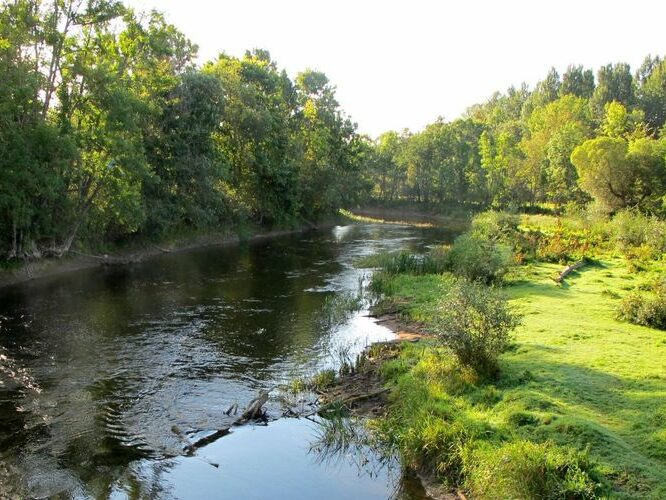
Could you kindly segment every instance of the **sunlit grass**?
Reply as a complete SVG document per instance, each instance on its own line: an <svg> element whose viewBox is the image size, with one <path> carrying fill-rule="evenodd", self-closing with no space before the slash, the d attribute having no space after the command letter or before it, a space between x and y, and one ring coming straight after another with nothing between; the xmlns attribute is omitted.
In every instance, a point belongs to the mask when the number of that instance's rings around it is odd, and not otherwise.
<svg viewBox="0 0 666 500"><path fill-rule="evenodd" d="M357 222L360 222L376 224L383 224L404 225L427 228L436 227L436 223L411 220L391 220L355 214L349 210L339 209L339 213L344 217Z"/></svg>
<svg viewBox="0 0 666 500"><path fill-rule="evenodd" d="M618 321L615 312L622 297L634 290L644 288L666 271L664 261L651 261L640 274L630 271L624 258L607 256L571 275L561 287L552 281L551 276L562 269L562 265L537 263L513 269L505 289L513 306L524 314L523 323L515 332L514 348L500 357L501 377L494 385L480 383L458 366L445 348L425 344L405 346L399 358L383 366L384 377L396 387L389 420L382 426L410 465L431 468L445 480L461 483L479 497L491 497L490 479L508 496L538 495L539 488L563 488L573 497L583 498L595 494L640 498L662 498L666 496L666 332ZM379 275L377 285L389 298L389 304L407 318L427 323L432 317L434 306L449 282L447 275ZM534 479L545 471L551 476L547 484Z"/></svg>

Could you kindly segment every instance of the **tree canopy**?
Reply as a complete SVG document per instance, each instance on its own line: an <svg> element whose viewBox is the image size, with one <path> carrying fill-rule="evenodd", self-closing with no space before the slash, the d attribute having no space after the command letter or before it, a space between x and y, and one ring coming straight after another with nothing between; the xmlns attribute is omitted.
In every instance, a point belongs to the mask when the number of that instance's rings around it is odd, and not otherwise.
<svg viewBox="0 0 666 500"><path fill-rule="evenodd" d="M532 90L525 84L495 94L451 122L440 118L420 131L388 131L375 140L361 135L336 100L336 89L323 72L307 69L291 78L264 49L254 49L237 58L224 53L202 65L194 64L198 48L158 12L137 13L116 0L16 0L4 3L0 13L0 254L6 259L64 255L75 245L102 247L136 238L159 238L184 230L204 230L246 223L282 225L317 220L341 207L360 202L419 203L429 206L503 207L552 203L560 206L595 199L610 212L630 205L651 213L665 213L666 61L649 55L634 75L626 63L605 64L598 72L571 64L561 76L553 67Z"/></svg>

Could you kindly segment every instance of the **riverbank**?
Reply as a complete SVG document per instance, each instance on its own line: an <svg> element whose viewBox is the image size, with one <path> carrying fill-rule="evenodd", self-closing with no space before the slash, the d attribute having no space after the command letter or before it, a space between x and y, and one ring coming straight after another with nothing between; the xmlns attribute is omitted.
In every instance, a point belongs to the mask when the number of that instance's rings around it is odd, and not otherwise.
<svg viewBox="0 0 666 500"><path fill-rule="evenodd" d="M394 209L372 208L358 208L351 210L340 210L339 214L329 217L316 226L308 222L296 227L280 228L267 230L259 226L216 233L210 232L166 239L154 242L143 242L110 252L102 253L92 253L73 251L61 258L47 258L20 263L0 269L0 288L15 285L34 280L107 265L124 265L146 260L167 253L178 253L208 246L224 246L259 240L331 227L342 222L410 225L418 227L433 227L445 224L448 227L464 229L470 221L467 215L451 217Z"/></svg>
<svg viewBox="0 0 666 500"><path fill-rule="evenodd" d="M512 309L521 313L523 319L508 350L500 356L500 376L494 380L484 380L459 362L448 348L429 338L392 349L391 355L368 356L379 381L369 385L375 391L385 389L383 400L372 412L381 416L372 425L380 439L400 455L405 466L427 477L435 477L448 495L460 488L475 498L594 498L601 496L625 498L663 498L666 494L666 377L664 371L666 332L617 320L617 310L626 296L652 289L666 272L666 263L658 255L635 261L636 250L614 251L595 250L595 260L570 274L562 285L552 279L564 269L564 264L534 260L513 267L505 277L502 287ZM383 298L378 309L393 312L404 321L418 323L426 333L433 330L438 302L450 291L452 280L450 274L424 274L408 271L378 274ZM522 220L534 225L534 218Z"/></svg>
<svg viewBox="0 0 666 500"><path fill-rule="evenodd" d="M266 230L260 227L246 228L242 230L217 233L207 233L169 239L157 242L147 242L130 246L111 253L95 254L73 251L61 258L49 258L25 262L9 268L0 269L0 288L19 284L38 279L46 278L77 271L103 266L125 265L147 260L166 253L178 253L209 246L225 246L236 245L242 242L250 242L330 227L339 222L340 218L332 218L315 227L311 223L292 228L282 228Z"/></svg>
<svg viewBox="0 0 666 500"><path fill-rule="evenodd" d="M402 485L398 461L387 464L375 450L365 449L361 460L309 450L318 440L321 427L307 419L283 419L286 410L278 386L337 365L343 354L353 358L366 344L393 337L359 309L337 315L336 302L346 304L356 297L367 272L352 265L359 256L381 251L418 251L437 242L442 232L399 226L342 223L339 227L224 248L213 247L154 258L141 264L91 272L85 271L3 290L0 304L1 350L32 386L4 384L1 393L5 404L0 405L2 462L13 470L7 483L30 488L25 497L124 495L127 491L146 496L160 488L182 498L222 496L231 498L266 495L265 485L278 484L276 495L309 497L387 499ZM224 432L251 398L267 391L270 395L265 407L272 425L234 428L229 434L186 457L183 448ZM310 413L316 408L289 397L296 411Z"/></svg>

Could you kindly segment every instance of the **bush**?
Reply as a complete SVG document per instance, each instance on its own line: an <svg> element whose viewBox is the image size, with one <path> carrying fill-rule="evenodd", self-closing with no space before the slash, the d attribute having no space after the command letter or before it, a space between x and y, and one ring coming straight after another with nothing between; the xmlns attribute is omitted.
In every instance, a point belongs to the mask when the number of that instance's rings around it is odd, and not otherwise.
<svg viewBox="0 0 666 500"><path fill-rule="evenodd" d="M510 310L507 300L495 289L476 282L459 280L438 305L434 329L437 336L443 343L450 347L461 364L471 367L481 378L495 378L499 372L498 357L509 345L511 332L519 323L519 317Z"/></svg>
<svg viewBox="0 0 666 500"><path fill-rule="evenodd" d="M613 230L614 236L620 248L624 249L628 247L636 247L642 245L645 241L645 237L647 230L648 222L647 218L635 210L626 209L618 212L614 217L611 223Z"/></svg>
<svg viewBox="0 0 666 500"><path fill-rule="evenodd" d="M618 309L617 314L618 319L641 325L659 329L666 330L666 288L660 287L653 296L646 294L634 293L630 294L622 300Z"/></svg>
<svg viewBox="0 0 666 500"><path fill-rule="evenodd" d="M466 485L476 498L529 498L552 499L587 499L596 498L600 488L599 484L594 478L594 468L585 454L569 449L560 448L550 443L535 443L528 441L520 441L497 447L491 446L480 446L473 450L468 450L464 458L464 471L467 478Z"/></svg>
<svg viewBox="0 0 666 500"><path fill-rule="evenodd" d="M666 221L661 220L656 217L648 217L633 209L626 209L617 213L613 219L611 224L614 237L620 249L626 251L631 248L644 246L649 248L654 255L660 255L666 251Z"/></svg>
<svg viewBox="0 0 666 500"><path fill-rule="evenodd" d="M491 240L507 242L513 241L519 225L520 219L518 215L505 212L488 211L479 214L472 220L471 232L479 235Z"/></svg>
<svg viewBox="0 0 666 500"><path fill-rule="evenodd" d="M448 260L451 271L455 274L473 281L481 281L488 283L500 281L514 262L512 251L508 246L487 238L476 232L462 234L456 239L448 254Z"/></svg>
<svg viewBox="0 0 666 500"><path fill-rule="evenodd" d="M646 228L645 241L646 245L654 249L655 253L662 254L666 251L666 221L653 217L650 221Z"/></svg>

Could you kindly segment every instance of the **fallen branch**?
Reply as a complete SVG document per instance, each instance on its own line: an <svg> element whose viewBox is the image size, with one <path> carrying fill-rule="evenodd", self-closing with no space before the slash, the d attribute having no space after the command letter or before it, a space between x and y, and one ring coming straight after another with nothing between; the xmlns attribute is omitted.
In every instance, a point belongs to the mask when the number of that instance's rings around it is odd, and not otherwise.
<svg viewBox="0 0 666 500"><path fill-rule="evenodd" d="M252 420L257 420L265 418L265 412L263 411L263 407L267 402L269 397L268 392L262 392L254 399L250 402L239 419L233 425L238 425L246 422Z"/></svg>
<svg viewBox="0 0 666 500"><path fill-rule="evenodd" d="M225 428L219 429L191 443L191 449L195 450L213 442L222 437L230 433L230 426Z"/></svg>
<svg viewBox="0 0 666 500"><path fill-rule="evenodd" d="M587 264L587 259L582 260L568 266L557 276L552 278L555 282L561 284L568 275L572 272L582 267Z"/></svg>
<svg viewBox="0 0 666 500"><path fill-rule="evenodd" d="M390 388L384 388L379 390L367 393L353 394L344 398L332 398L331 402L338 402L346 406L350 406L357 402L366 400L374 398L382 395L390 391Z"/></svg>
<svg viewBox="0 0 666 500"><path fill-rule="evenodd" d="M192 440L177 426L173 425L171 429L172 433L180 440L183 445L183 451L186 456L191 456L195 454L196 450L212 443L231 432L231 426L240 425L252 420L266 420L266 414L263 408L269 397L268 392L262 392L250 402L240 418L236 419L230 426L214 430L196 439ZM234 402L224 414L230 415L237 410L238 404ZM219 465L211 462L207 462L216 467ZM196 431L197 434L203 431Z"/></svg>

